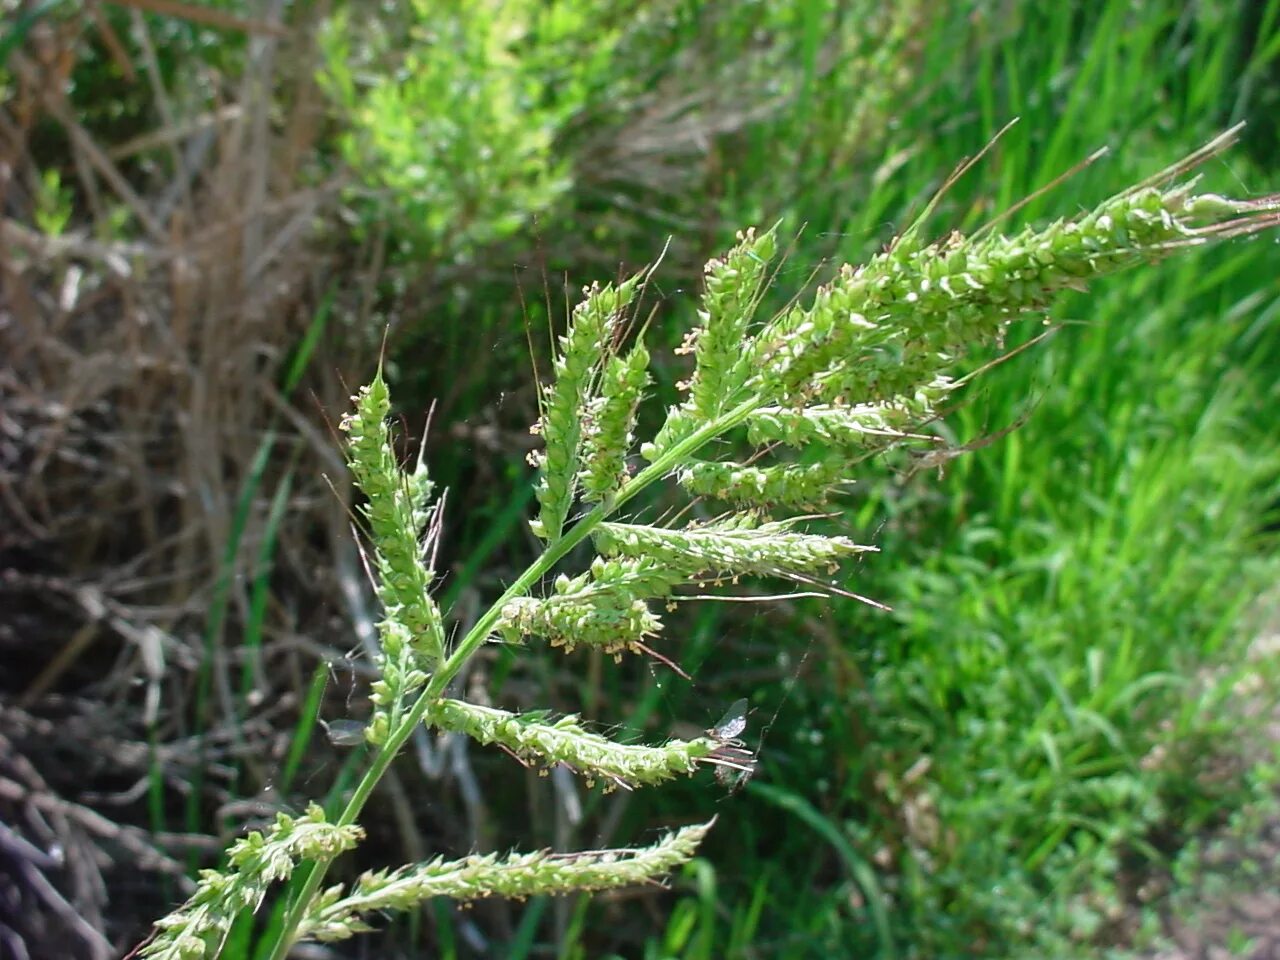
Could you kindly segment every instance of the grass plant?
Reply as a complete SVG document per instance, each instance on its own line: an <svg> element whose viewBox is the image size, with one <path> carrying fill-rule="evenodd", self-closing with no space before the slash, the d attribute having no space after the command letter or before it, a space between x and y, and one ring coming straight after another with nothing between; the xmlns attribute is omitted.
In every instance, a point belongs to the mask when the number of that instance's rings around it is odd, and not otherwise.
<svg viewBox="0 0 1280 960"><path fill-rule="evenodd" d="M749 776L756 758L726 731L650 746L620 742L543 711L515 714L449 697L451 684L480 648L497 640L657 656L650 646L664 626L655 605L676 603L685 589L757 575L823 587L842 561L870 550L849 538L808 531L806 521L855 477L859 463L894 446L929 443L923 431L967 382L950 376L959 357L1003 341L1012 323L1040 312L1059 291L1196 246L1269 228L1280 215L1280 199L1235 200L1198 191L1187 173L1233 141L1230 134L1077 217L1001 235L996 224L928 243L920 219L862 267L844 267L812 296L761 320L756 313L777 251L774 232L744 231L734 249L707 264L697 326L679 349L695 358L684 402L670 408L652 439L636 444L637 412L646 385L649 357L634 305L646 291L647 271L615 285L587 287L559 344L552 380L542 389L535 532L545 549L459 639L450 640L430 585L445 510L422 461L401 468L388 425L391 398L381 373L355 397L355 410L343 420L351 471L367 502L362 508L382 610L372 715L363 730L373 756L334 820L318 805L236 842L224 871L205 871L191 900L160 922L144 957L217 957L238 915L261 906L271 884L295 874L271 960L281 960L300 938L342 939L367 929L369 913L412 908L437 895L463 900L599 890L660 878L691 859L714 822L681 827L649 847L431 860L364 874L356 883L321 889L331 861L361 842L360 813L397 754L422 723L498 745L526 764L561 767L611 788L636 789L709 767ZM672 479L694 497L725 505L709 520L641 522L625 507L652 487ZM630 457L637 447L647 466L632 468ZM565 561L584 572L555 574ZM802 805L795 808L812 823L822 823Z"/></svg>

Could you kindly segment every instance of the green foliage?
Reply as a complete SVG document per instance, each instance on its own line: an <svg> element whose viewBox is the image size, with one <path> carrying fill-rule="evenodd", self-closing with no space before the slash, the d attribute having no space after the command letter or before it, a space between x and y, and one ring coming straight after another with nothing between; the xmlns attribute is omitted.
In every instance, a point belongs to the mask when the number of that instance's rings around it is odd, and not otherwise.
<svg viewBox="0 0 1280 960"><path fill-rule="evenodd" d="M347 123L337 142L343 158L361 182L368 221L397 223L412 254L468 260L482 247L509 236L555 204L569 184L569 163L555 151L555 139L609 60L618 32L601 26L602 11L590 0L565 0L547 5L533 0L454 0L448 3L415 0L390 17L367 19L356 8L339 8L320 35L324 66L320 79Z"/></svg>
<svg viewBox="0 0 1280 960"><path fill-rule="evenodd" d="M383 249L392 272L379 290L374 318L404 333L393 341L388 369L399 374L399 396L412 409L439 400L442 420L462 419L523 382L527 328L540 343L555 303L543 303L544 280L564 276L615 276L617 266L646 262L669 235L674 242L664 259L664 286L693 285L706 258L742 223L773 222L785 203L793 225L809 220L815 210L863 210L871 221L886 215L872 182L895 111L926 92L910 87L919 51L913 32L930 21L927 5L831 2L747 3L567 0L551 3L473 2L400 6L370 19L364 10L338 5L335 21L322 34L322 83L336 109L338 128L326 145L353 181L344 218L358 236ZM482 52L472 56L434 39L437 23L451 24ZM438 456L435 473L451 480L470 469L461 458ZM802 251L809 263L831 254L833 233ZM667 311L663 336L678 336L686 329L684 316ZM479 330L493 363L474 363ZM512 268L526 295L511 297ZM661 356L653 370L659 384L668 374ZM446 376L454 385L443 398L435 385Z"/></svg>
<svg viewBox="0 0 1280 960"><path fill-rule="evenodd" d="M1171 312L1233 317L1193 271L1162 282L1142 282L1143 292L1171 305L1125 325L1128 306L1109 295L1096 304L1102 326L994 375L986 415L1005 421L1030 401L1037 405L1029 424L995 448L958 462L937 503L909 499L883 548L911 561L875 592L901 612L893 641L860 654L867 680L855 711L867 735L856 766L874 776L895 824L876 819L869 832L897 854L896 866L911 890L912 943L921 954L948 949L954 937L984 937L993 952L1038 938L1068 956L1115 933L1129 895L1116 884L1160 869L1181 843L1243 801L1248 791L1223 754L1246 747L1247 708L1239 699L1242 679L1260 668L1245 653L1249 637L1235 626L1275 573L1273 564L1245 559L1255 548L1253 507L1280 479L1280 459L1248 422L1262 400L1232 354L1248 320L1179 325ZM1116 420L1106 428L1077 401L1085 395ZM927 787L903 781L920 758L928 758ZM912 809L927 809L937 828L932 835L911 824ZM971 434L984 426L970 410L956 424ZM953 918L953 930L934 922L943 915Z"/></svg>
<svg viewBox="0 0 1280 960"><path fill-rule="evenodd" d="M1265 412L1275 406L1275 247L1239 242L1156 275L1139 269L1087 301L1071 293L1047 312L1059 331L1031 357L1011 359L984 376L974 402L923 433L937 457L890 457L888 477L868 464L846 520L857 530L877 529L883 553L859 568L859 591L895 607L892 619L848 606L798 615L777 631L744 621L710 627L733 641L689 644L687 657L705 656L699 685L715 688L761 645L785 644L779 676L805 670L784 696L762 683L753 702L766 718L781 709L762 747L763 780L809 797L869 860L890 892L895 944L912 956L1081 956L1146 935L1133 926L1135 885L1160 873L1180 844L1242 802L1241 778L1229 775L1259 724L1231 708L1235 679L1267 668L1244 659L1242 614L1276 579L1273 539L1257 533L1274 509L1277 451ZM883 221L908 223L958 157L976 155L1009 117L1021 117L968 177L951 184L929 221L936 234L997 219L1003 232L1046 212L1090 206L1101 182L1140 176L1147 158L1184 149L1213 124L1243 119L1275 158L1271 117L1257 106L1277 61L1274 23L1280 4L972 4L925 23L915 38L925 68L914 79L927 96L901 100L875 188L833 203L804 191L786 209L807 223L802 250L836 235L846 256L862 257L884 240ZM833 877L835 845L772 844L751 826L770 814L750 796L731 826L743 839L718 851L722 904L743 904L754 888L743 878L786 869L753 947L763 956L873 955L885 945L872 931L870 897ZM817 435L828 419L778 408L751 442ZM1270 182L1274 168L1254 169L1235 155L1204 170L1211 191ZM1019 200L1105 144L1114 152L1024 205ZM945 826L965 843L908 849L907 821L924 836ZM771 182L775 142L761 139L750 184ZM882 444L856 422L826 442ZM1273 27L1257 35L1235 17L1242 10ZM1097 710L1119 736L1105 737L1088 713ZM911 429L909 416L887 423L889 434ZM1091 823L1062 829L1078 807ZM1237 54L1242 39L1259 51L1251 60ZM1105 681L1089 689L1090 662ZM958 458L956 445L988 446ZM1153 753L1177 762L1141 765ZM1030 334L1010 332L1010 349ZM1055 767L1046 744L1067 760Z"/></svg>
<svg viewBox="0 0 1280 960"><path fill-rule="evenodd" d="M34 198L33 220L36 226L48 236L56 238L63 234L71 220L72 214L72 193L63 186L59 172L52 167L43 171L39 183L39 189Z"/></svg>

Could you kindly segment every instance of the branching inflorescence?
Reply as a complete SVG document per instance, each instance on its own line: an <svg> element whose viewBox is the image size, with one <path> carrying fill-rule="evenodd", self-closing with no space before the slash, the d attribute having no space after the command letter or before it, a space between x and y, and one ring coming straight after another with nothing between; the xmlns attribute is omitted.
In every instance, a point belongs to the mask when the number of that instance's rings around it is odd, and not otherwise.
<svg viewBox="0 0 1280 960"><path fill-rule="evenodd" d="M643 292L643 276L586 291L562 339L540 407L536 532L546 549L451 650L430 588L433 576L422 541L436 514L425 468L400 469L388 429L389 397L381 373L355 397L355 411L343 421L352 475L368 500L364 510L383 609L374 717L365 729L374 757L337 822L328 825L318 808L233 847L227 871L206 871L195 896L161 923L145 957L215 957L237 911L257 908L267 885L299 868L307 873L292 897L276 960L300 937L337 939L365 929L371 912L411 908L434 895L467 899L594 890L657 879L691 857L710 824L686 828L645 849L437 860L364 876L351 887L320 888L329 860L359 841L358 817L373 788L414 729L422 723L500 746L526 765L562 766L606 787L634 788L692 774L705 765L749 774L755 758L739 744L712 736L651 746L621 743L585 728L579 717L513 713L444 697L467 658L492 639L643 653L663 626L658 610L686 588L763 575L811 584L872 547L804 530L806 516L774 514L819 506L853 478L854 466L872 452L917 438L958 384L949 374L966 352L1000 340L1011 321L1044 308L1060 290L1215 239L1248 234L1280 223L1280 196L1242 202L1194 192L1192 183L1166 183L1230 142L1228 134L1161 176L1112 198L1085 215L1005 237L990 230L924 245L915 227L863 267L844 267L809 300L762 322L756 317L776 251L775 233L744 232L729 254L708 264L698 326L680 349L695 359L684 402L670 409L658 433L638 450L648 465L634 473L628 466L650 358L642 342L628 343L633 305ZM637 493L671 476L690 493L727 505L715 520L656 526L610 519ZM558 563L590 538L597 554L584 571L551 576ZM743 455L721 459L716 454L736 446Z"/></svg>

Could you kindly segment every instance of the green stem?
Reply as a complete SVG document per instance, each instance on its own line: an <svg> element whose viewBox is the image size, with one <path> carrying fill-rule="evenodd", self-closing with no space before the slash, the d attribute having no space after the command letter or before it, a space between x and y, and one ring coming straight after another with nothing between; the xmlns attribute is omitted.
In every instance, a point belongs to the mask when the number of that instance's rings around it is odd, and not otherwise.
<svg viewBox="0 0 1280 960"><path fill-rule="evenodd" d="M753 397L705 424L689 436L673 445L651 464L625 483L612 500L598 505L583 517L524 571L476 623L436 671L410 710L390 732L358 784L337 822L340 827L355 823L365 804L388 767L425 715L431 704L442 696L450 683L470 657L489 638L507 602L523 595L610 515L653 483L661 479L712 439L740 424L763 403ZM311 862L305 881L290 908L270 960L283 960L295 941L297 929L327 872L329 861Z"/></svg>

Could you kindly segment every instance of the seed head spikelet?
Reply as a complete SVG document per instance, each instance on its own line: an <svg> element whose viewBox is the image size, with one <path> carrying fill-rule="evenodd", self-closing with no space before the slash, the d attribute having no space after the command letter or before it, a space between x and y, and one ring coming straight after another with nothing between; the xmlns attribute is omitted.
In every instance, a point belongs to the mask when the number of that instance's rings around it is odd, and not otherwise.
<svg viewBox="0 0 1280 960"><path fill-rule="evenodd" d="M517 643L525 636L534 636L571 651L580 645L595 647L610 653L638 650L637 644L661 630L661 621L650 609L647 601L666 597L682 578L679 572L667 569L658 561L647 558L624 560L597 557L587 572L575 577L560 575L554 582L554 594L545 598L523 597L513 599L503 606L499 629L506 640Z"/></svg>
<svg viewBox="0 0 1280 960"><path fill-rule="evenodd" d="M648 370L650 357L642 342L638 344L625 356L613 356L608 360L602 379L600 395L586 405L583 418L583 466L579 477L582 487L584 501L593 503L607 500L619 489L627 477L626 457L633 443L636 416L643 392L650 381Z"/></svg>
<svg viewBox="0 0 1280 960"><path fill-rule="evenodd" d="M361 509L368 524L377 575L377 591L385 613L378 627L383 664L372 697L379 711L392 709L411 691L418 688L440 660L445 643L441 612L429 592L433 577L420 538L431 519L431 482L421 459L412 472L403 471L397 462L387 420L391 401L380 370L372 382L355 396L355 410L343 419L340 427L348 436L348 464L367 501ZM367 734L373 742L386 724L378 722L367 727Z"/></svg>
<svg viewBox="0 0 1280 960"><path fill-rule="evenodd" d="M612 785L631 787L657 784L678 776L692 774L714 752L715 742L704 738L690 741L671 740L660 746L623 744L584 729L578 717L569 715L549 723L542 713L523 715L455 700L441 699L429 709L424 722L440 729L464 734L485 744L500 744L522 760L548 767L561 762L587 778L604 780L606 788Z"/></svg>
<svg viewBox="0 0 1280 960"><path fill-rule="evenodd" d="M156 924L157 936L141 950L141 957L163 960L209 960L218 957L231 927L243 910L257 911L271 883L288 879L301 861L327 861L354 847L363 836L363 830L356 825L339 826L326 822L323 809L312 803L305 814L297 818L278 813L275 824L266 833L254 831L234 843L229 850L226 870L202 870L196 891L181 907Z"/></svg>
<svg viewBox="0 0 1280 960"><path fill-rule="evenodd" d="M605 523L601 525L596 536L596 546L604 555L655 559L667 569L681 571L689 577L711 574L731 577L752 575L781 576L827 572L845 558L876 549L857 544L845 537L808 534L793 530L799 518L777 522L761 522L755 514L738 514L714 522L672 529L634 524Z"/></svg>
<svg viewBox="0 0 1280 960"><path fill-rule="evenodd" d="M535 534L548 542L559 539L575 495L584 435L583 422L596 397L597 381L625 309L634 296L641 278L637 276L617 286L592 286L585 291L585 299L574 309L567 332L559 341L560 350L553 366L553 380L545 389L538 431L543 437L544 450L534 456L540 472L536 493L540 508L538 520L532 525Z"/></svg>
<svg viewBox="0 0 1280 960"><path fill-rule="evenodd" d="M1017 315L1042 309L1063 289L1081 289L1087 281L1144 262L1150 262L1228 231L1260 226L1256 216L1267 204L1229 202L1212 195L1190 196L1186 185L1165 189L1150 187L1120 194L1081 217L1040 228L1028 227L1011 237L992 234L970 239L957 234L918 249L907 243L881 254L862 267L845 266L834 281L820 289L809 309L793 309L770 324L757 336L755 359L761 367L757 388L778 406L795 407L847 398L860 403L888 403L926 391L965 350L992 341Z"/></svg>
<svg viewBox="0 0 1280 960"><path fill-rule="evenodd" d="M897 397L891 402L864 404L816 404L798 409L774 406L760 408L747 420L747 436L750 443L759 447L777 442L798 450L815 443L848 450L872 451L913 436L910 431L933 417L938 405L951 389L951 382L940 377L935 383L923 388L913 398Z"/></svg>
<svg viewBox="0 0 1280 960"><path fill-rule="evenodd" d="M748 379L749 367L743 346L767 277L768 266L776 251L776 238L773 230L757 237L752 229L738 235L739 243L724 258L708 262L699 320L702 326L694 333L696 366L690 385L690 412L703 419L712 419L733 403Z"/></svg>
<svg viewBox="0 0 1280 960"><path fill-rule="evenodd" d="M699 423L712 420L739 401L751 370L749 353L744 349L749 340L749 330L765 286L770 262L776 253L776 231L771 229L758 237L751 228L738 234L738 243L723 258L711 260L706 266L701 306L698 314L700 326L691 332L680 352L694 354L695 368L688 385L690 396L687 402L669 411L667 419L652 443L641 449L650 461L674 442L688 436Z"/></svg>
<svg viewBox="0 0 1280 960"><path fill-rule="evenodd" d="M809 509L821 506L831 498L841 484L849 482L847 457L836 454L808 464L783 464L762 466L729 461L691 461L676 474L679 484L691 494L715 498L743 507Z"/></svg>
<svg viewBox="0 0 1280 960"><path fill-rule="evenodd" d="M561 854L546 851L524 854L474 856L451 862L437 860L362 876L348 894L336 887L319 898L305 921L304 932L319 940L341 940L368 928L358 917L380 910L408 910L433 897L445 896L464 901L496 896L520 900L532 896L612 889L654 881L691 859L714 821L682 828L649 847Z"/></svg>

